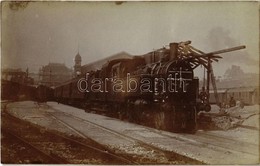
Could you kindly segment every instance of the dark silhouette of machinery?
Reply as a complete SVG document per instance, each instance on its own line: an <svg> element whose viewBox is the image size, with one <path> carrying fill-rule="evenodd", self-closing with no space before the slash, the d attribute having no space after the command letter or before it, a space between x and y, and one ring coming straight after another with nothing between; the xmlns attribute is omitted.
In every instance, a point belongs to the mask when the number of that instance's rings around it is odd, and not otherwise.
<svg viewBox="0 0 260 166"><path fill-rule="evenodd" d="M197 119L197 113L200 111L210 111L209 98L209 90L211 81L214 90L216 99L218 99L215 81L211 63L218 62L221 57L220 54L245 48L245 46L241 46L213 52L205 53L191 46L191 41L176 43L170 43L168 48L162 48L155 51L161 55L159 60L155 61L151 53L152 62L147 62L143 56L136 56L131 59L118 59L109 61L99 70L87 73L86 78L78 77L64 83L54 89L54 98L60 102L87 108L85 109L96 108L117 113L119 118L124 118L137 123L151 125L159 129L168 130L175 132L186 132L193 133L196 131ZM194 69L202 65L207 70L207 82L203 92L199 93L199 80L193 73Z"/></svg>

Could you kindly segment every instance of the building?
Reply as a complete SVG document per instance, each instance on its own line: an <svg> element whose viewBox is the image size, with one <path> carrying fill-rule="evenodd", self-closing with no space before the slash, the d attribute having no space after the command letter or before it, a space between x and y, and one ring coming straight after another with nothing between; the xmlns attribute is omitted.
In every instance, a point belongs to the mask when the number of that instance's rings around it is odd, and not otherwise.
<svg viewBox="0 0 260 166"><path fill-rule="evenodd" d="M1 79L7 81L16 82L22 84L33 84L34 82L33 78L29 77L28 69L27 68L26 72L21 70L22 69L15 69L7 68L9 69L4 69L2 70L2 74Z"/></svg>
<svg viewBox="0 0 260 166"><path fill-rule="evenodd" d="M217 90L218 94L219 100L221 103L229 103L231 97L235 99L234 100L238 101L242 101L244 104L248 105L259 104L259 87L237 87L235 88L231 88L219 89ZM210 103L215 104L216 102L216 101L213 90L210 90L210 99L209 97Z"/></svg>
<svg viewBox="0 0 260 166"><path fill-rule="evenodd" d="M73 73L72 69L69 69L69 68L64 65L66 64L58 63L50 63L47 65L42 67L39 71L39 75L40 79L39 84L45 85L50 87L54 87L64 82L69 80L73 77Z"/></svg>

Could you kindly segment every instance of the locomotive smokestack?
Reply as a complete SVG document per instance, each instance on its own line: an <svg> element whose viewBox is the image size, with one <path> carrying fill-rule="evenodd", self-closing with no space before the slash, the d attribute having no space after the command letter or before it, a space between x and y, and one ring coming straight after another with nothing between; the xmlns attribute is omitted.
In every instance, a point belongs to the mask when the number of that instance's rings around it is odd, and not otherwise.
<svg viewBox="0 0 260 166"><path fill-rule="evenodd" d="M178 52L178 43L170 43L170 60L173 60L177 58Z"/></svg>

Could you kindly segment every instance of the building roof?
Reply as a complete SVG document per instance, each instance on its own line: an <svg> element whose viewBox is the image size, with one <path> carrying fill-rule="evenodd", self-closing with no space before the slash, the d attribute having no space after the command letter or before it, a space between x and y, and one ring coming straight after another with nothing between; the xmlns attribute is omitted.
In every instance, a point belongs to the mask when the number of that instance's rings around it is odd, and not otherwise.
<svg viewBox="0 0 260 166"><path fill-rule="evenodd" d="M219 89L217 91L220 95L220 93L224 93L228 92L226 93L241 92L253 92L258 89L256 88L258 87L236 87L234 88ZM209 93L212 94L215 92L212 90L210 90Z"/></svg>
<svg viewBox="0 0 260 166"><path fill-rule="evenodd" d="M120 52L116 54L115 54L103 59L98 60L88 64L82 66L82 73L90 72L91 71L100 70L104 64L108 61L109 61L117 59L133 59L133 56L129 54L126 52Z"/></svg>
<svg viewBox="0 0 260 166"><path fill-rule="evenodd" d="M218 88L217 93L224 93L228 90L226 89L219 89ZM210 90L209 92L210 94L215 92L213 91L215 90Z"/></svg>
<svg viewBox="0 0 260 166"><path fill-rule="evenodd" d="M228 93L237 92L254 92L256 89L256 87L242 87L238 88L233 88L228 90Z"/></svg>
<svg viewBox="0 0 260 166"><path fill-rule="evenodd" d="M42 67L42 71L45 72L52 71L50 72L64 73L62 72L68 73L66 72L71 72L72 70L68 68L65 64L61 63L50 63L47 65Z"/></svg>
<svg viewBox="0 0 260 166"><path fill-rule="evenodd" d="M23 69L18 68L20 69L5 68L7 69L2 69L2 73L14 74L18 74L18 73L22 74L26 74L27 73L21 70Z"/></svg>

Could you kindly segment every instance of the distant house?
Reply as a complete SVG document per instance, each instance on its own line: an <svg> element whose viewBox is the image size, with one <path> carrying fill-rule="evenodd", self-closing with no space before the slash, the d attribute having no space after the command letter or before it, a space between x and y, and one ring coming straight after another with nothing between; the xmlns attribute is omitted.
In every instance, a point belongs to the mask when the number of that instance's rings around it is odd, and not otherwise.
<svg viewBox="0 0 260 166"><path fill-rule="evenodd" d="M227 89L219 89L217 90L219 101L219 102L224 103L222 102L226 103L227 101ZM212 103L216 103L216 99L214 94L214 90L210 90L209 93L209 102Z"/></svg>
<svg viewBox="0 0 260 166"><path fill-rule="evenodd" d="M259 103L259 88L255 87L241 87L239 88L232 88L227 91L227 95L229 99L230 98L232 97L236 100L238 100L242 101L247 104L255 104Z"/></svg>
<svg viewBox="0 0 260 166"><path fill-rule="evenodd" d="M47 65L42 67L39 71L40 80L39 83L43 85L49 86L50 87L54 87L66 81L71 79L73 71L67 67L66 68L65 64L59 63L50 63Z"/></svg>

